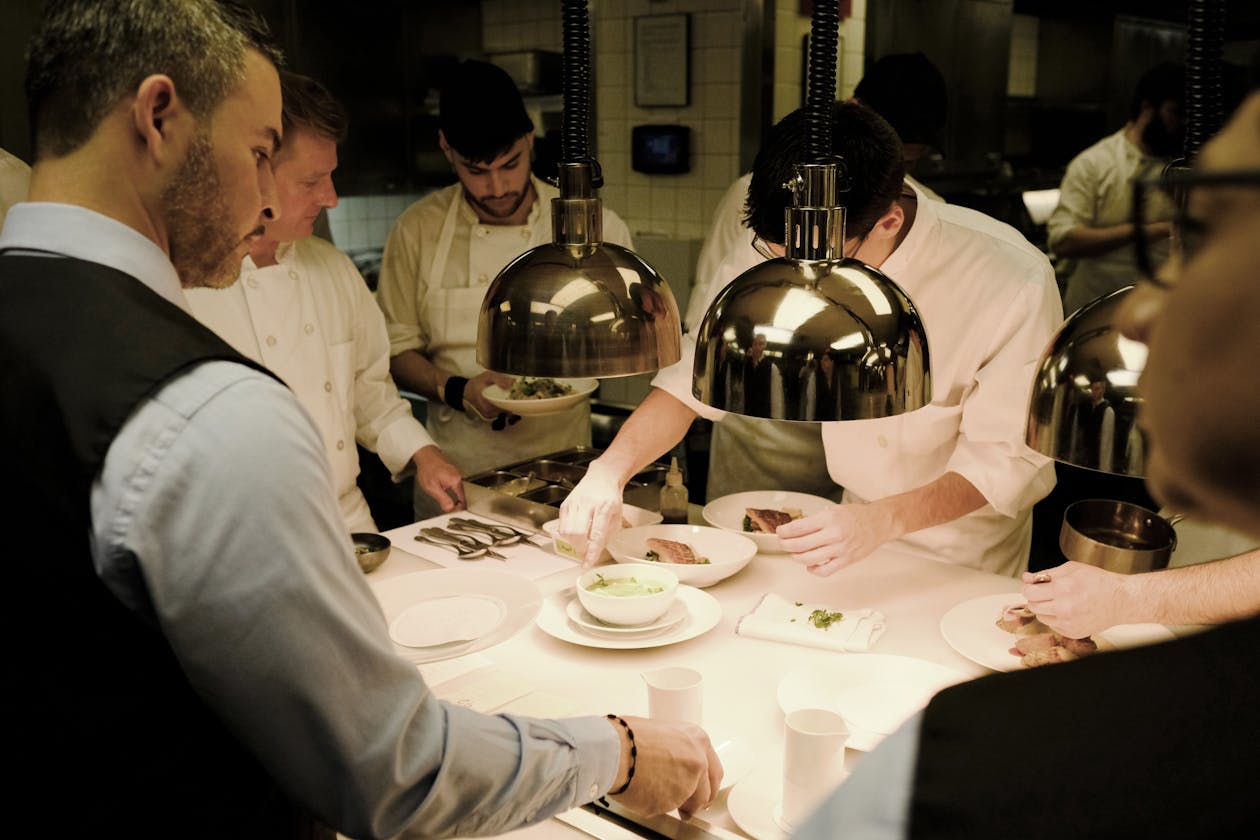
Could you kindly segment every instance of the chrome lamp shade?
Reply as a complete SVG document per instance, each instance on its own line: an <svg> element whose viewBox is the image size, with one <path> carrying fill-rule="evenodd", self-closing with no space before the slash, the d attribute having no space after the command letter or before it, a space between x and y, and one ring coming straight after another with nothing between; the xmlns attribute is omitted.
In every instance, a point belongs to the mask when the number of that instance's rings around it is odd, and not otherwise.
<svg viewBox="0 0 1260 840"><path fill-rule="evenodd" d="M799 421L831 421L887 417L920 408L930 400L930 365L923 325L909 297L886 276L856 260L812 261L781 258L762 263L745 272L719 294L698 329L692 393L702 402L721 409L750 416Z"/></svg>
<svg viewBox="0 0 1260 840"><path fill-rule="evenodd" d="M1067 464L1113 474L1137 477L1144 476L1147 447L1145 436L1136 421L1141 398L1138 392L1138 381L1147 357L1146 345L1123 336L1114 325L1119 308L1134 286L1128 286L1095 300L1067 318L1042 354L1031 391L1026 442L1032 449Z"/></svg>
<svg viewBox="0 0 1260 840"><path fill-rule="evenodd" d="M678 362L681 356L681 334L678 307L670 288L658 273L633 252L609 242L573 246L555 242L528 250L504 268L489 287L479 314L477 360L484 368L505 373L536 376L605 378L647 372Z"/></svg>

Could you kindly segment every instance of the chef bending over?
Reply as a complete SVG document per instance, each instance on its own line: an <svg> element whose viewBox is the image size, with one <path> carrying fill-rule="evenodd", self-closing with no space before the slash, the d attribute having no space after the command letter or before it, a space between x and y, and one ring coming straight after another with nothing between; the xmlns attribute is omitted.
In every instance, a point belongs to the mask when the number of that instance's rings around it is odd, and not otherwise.
<svg viewBox="0 0 1260 840"><path fill-rule="evenodd" d="M832 149L845 159L852 184L845 196L847 211L845 253L887 274L910 296L922 318L930 347L932 401L918 411L890 418L822 423L822 433L830 476L845 489L844 502L782 526L776 531L793 558L818 574L831 574L889 543L915 554L1013 576L1026 566L1031 536L1031 507L1054 486L1051 462L1024 445L1026 404L1038 356L1063 318L1053 271L1046 257L1011 227L969 209L924 200L904 179L900 142L892 128L872 111L854 103L836 104ZM684 359L657 374L652 390L562 506L560 531L590 535L585 561L592 564L619 523L622 490L628 478L679 441L697 415L719 421L724 413L698 402L691 394L694 341L684 336ZM774 254L783 255L784 217L790 198L784 185L807 155L803 112L797 110L774 127L756 158L748 200L750 226ZM747 266L732 262L724 267L732 280Z"/></svg>

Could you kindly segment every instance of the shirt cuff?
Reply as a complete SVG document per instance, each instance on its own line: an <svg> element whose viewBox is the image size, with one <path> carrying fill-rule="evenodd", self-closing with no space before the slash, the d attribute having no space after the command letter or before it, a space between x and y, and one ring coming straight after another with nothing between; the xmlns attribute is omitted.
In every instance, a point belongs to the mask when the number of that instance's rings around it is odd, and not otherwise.
<svg viewBox="0 0 1260 840"><path fill-rule="evenodd" d="M692 389L695 346L694 339L688 335L684 335L682 341L682 357L678 363L660 369L651 382L651 386L663 390L682 402L703 418L713 421L720 421L725 417L726 412L703 403L694 397Z"/></svg>
<svg viewBox="0 0 1260 840"><path fill-rule="evenodd" d="M411 458L422 448L435 443L423 425L411 415L400 418L384 430L379 436L377 442L377 453L395 481L399 481L414 472L414 463Z"/></svg>
<svg viewBox="0 0 1260 840"><path fill-rule="evenodd" d="M566 718L563 723L572 736L578 750L577 770L574 807L593 801L606 793L615 783L620 761L621 744L619 736L606 717Z"/></svg>

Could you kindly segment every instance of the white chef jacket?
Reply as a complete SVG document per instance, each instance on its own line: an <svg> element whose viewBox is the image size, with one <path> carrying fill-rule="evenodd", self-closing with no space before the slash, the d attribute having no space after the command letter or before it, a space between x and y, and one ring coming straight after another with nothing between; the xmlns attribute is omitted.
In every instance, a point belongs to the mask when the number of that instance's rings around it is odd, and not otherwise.
<svg viewBox="0 0 1260 840"><path fill-rule="evenodd" d="M4 220L8 209L19 202L25 201L28 192L31 169L25 162L1 148L0 151L0 228L3 228Z"/></svg>
<svg viewBox="0 0 1260 840"><path fill-rule="evenodd" d="M433 442L389 376L389 345L383 318L370 291L351 260L331 244L315 236L280 246L276 265L258 268L248 255L243 261L239 281L228 289L192 289L185 292L193 315L244 355L266 366L289 385L320 431L332 470L342 516L349 531L376 531L368 506L356 483L359 467L356 441L377 454L397 480L411 471L414 453Z"/></svg>
<svg viewBox="0 0 1260 840"><path fill-rule="evenodd" d="M841 500L842 490L828 474L819 423L787 422L731 414L712 429L706 497L710 500L732 493L756 490L791 490ZM722 289L746 270L766 259L751 246L753 232L743 223L752 173L745 173L729 187L718 204L708 236L698 258L696 275L685 319L686 326L693 335L710 305ZM931 199L942 201L941 197L906 176L906 182Z"/></svg>
<svg viewBox="0 0 1260 840"><path fill-rule="evenodd" d="M465 199L461 183L437 191L412 204L394 223L385 247L378 286L379 301L388 325L391 356L412 349L420 350L437 366L469 379L483 371L476 361L476 344L479 309L489 284L506 264L526 250L552 242L551 201L559 191L531 176L537 196L525 225L483 225ZM541 417L526 417L498 432L485 421L432 400L429 405L428 429L439 446L466 475L591 442L589 399L565 412ZM628 227L614 212L604 209L604 241L632 248Z"/></svg>
<svg viewBox="0 0 1260 840"><path fill-rule="evenodd" d="M1031 506L1050 491L1055 481L1051 460L1026 447L1024 440L1029 393L1039 355L1063 318L1053 271L1046 257L1009 226L969 209L928 200L919 195L916 217L908 234L880 269L905 290L922 316L929 347L933 400L924 408L897 417L822 423L822 437L830 476L845 489L845 502L873 501L918 488L953 470L969 480L989 503L956 520L905 535L896 545L915 554L1010 576L1025 568L1031 541ZM701 403L690 394L695 343L687 338L681 363L662 370L652 382L686 403L703 416L719 421L723 413Z"/></svg>
<svg viewBox="0 0 1260 840"><path fill-rule="evenodd" d="M1070 162L1061 185L1059 202L1047 222L1048 239L1052 249L1073 229L1080 226L1105 227L1130 222L1132 217L1132 199L1131 178L1148 167L1161 167L1166 161L1146 155L1125 136L1122 129L1083 151ZM1076 266L1068 277L1063 309L1068 315L1096 298L1136 282L1137 272L1133 245L1129 244L1108 253L1075 259ZM1170 201L1158 190L1148 196L1148 221L1171 220L1174 209ZM1168 242L1150 242L1152 258L1157 264L1168 255Z"/></svg>

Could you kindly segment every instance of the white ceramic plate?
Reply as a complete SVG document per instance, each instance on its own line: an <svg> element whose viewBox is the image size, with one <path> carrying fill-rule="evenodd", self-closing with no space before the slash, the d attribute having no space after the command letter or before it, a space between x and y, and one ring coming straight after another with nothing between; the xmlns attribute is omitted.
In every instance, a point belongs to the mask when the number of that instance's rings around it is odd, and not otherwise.
<svg viewBox="0 0 1260 840"><path fill-rule="evenodd" d="M690 614L686 605L676 600L670 607L665 614L655 621L640 625L628 626L609 624L602 621L585 610L576 596L566 605L566 614L569 619L586 630L612 634L631 634L658 631L676 624Z"/></svg>
<svg viewBox="0 0 1260 840"><path fill-rule="evenodd" d="M850 729L847 748L868 752L927 703L939 690L970 678L965 674L932 662L904 656L855 653L836 656L824 665L787 673L778 686L778 702L785 714L800 708L821 708L834 710L844 717Z"/></svg>
<svg viewBox="0 0 1260 840"><path fill-rule="evenodd" d="M404 608L389 625L390 636L396 644L414 648L424 648L460 642L471 642L492 632L507 615L506 605L499 598L471 595L453 595L427 599Z"/></svg>
<svg viewBox="0 0 1260 840"><path fill-rule="evenodd" d="M781 800L782 788L781 773L773 775L763 770L743 780L732 787L727 796L727 809L730 816L740 830L756 840L785 840L789 835L777 824L776 817Z"/></svg>
<svg viewBox="0 0 1260 840"><path fill-rule="evenodd" d="M658 647L685 641L703 634L717 625L722 616L721 606L712 595L690 586L679 585L676 600L687 608L688 614L685 619L672 626L651 632L632 634L613 634L589 630L570 621L567 614L568 602L576 598L575 592L569 589L545 599L536 620L537 625L545 632L558 639L582 646L610 649L636 649Z"/></svg>
<svg viewBox="0 0 1260 840"><path fill-rule="evenodd" d="M647 563L664 567L675 573L680 582L698 587L707 587L727 578L744 568L758 551L756 544L745 536L712 527L679 524L658 524L624 529L616 533L608 542L608 550L619 563ZM658 538L687 543L697 554L711 560L706 564L679 564L646 560L647 538Z"/></svg>
<svg viewBox="0 0 1260 840"><path fill-rule="evenodd" d="M522 416L534 416L551 414L563 411L577 404L598 387L598 379L562 379L556 378L556 382L571 386L574 391L563 396L538 399L513 399L509 397L510 390L492 384L484 389L483 394L487 401L501 409Z"/></svg>
<svg viewBox="0 0 1260 840"><path fill-rule="evenodd" d="M533 581L521 575L496 569L470 568L466 569L443 569L415 572L381 580L369 580L369 585L381 606L387 626L391 627L413 607L450 598L477 597L502 604L503 614L498 623L475 638L467 640L456 638L444 643L423 647L414 647L395 643L395 649L402 657L419 664L457 657L490 647L513 636L532 621L538 613L543 601L542 593ZM412 640L425 638L415 635Z"/></svg>
<svg viewBox="0 0 1260 840"><path fill-rule="evenodd" d="M742 527L746 508L771 509L798 508L805 516L831 507L835 503L825 498L808 494L785 491L750 491L727 495L711 501L703 508L702 515L706 522L718 528L735 532L754 541L761 553L785 553L776 535L756 532L745 532Z"/></svg>
<svg viewBox="0 0 1260 840"><path fill-rule="evenodd" d="M996 623L1004 606L1026 603L1019 591L982 596L958 603L941 618L940 629L943 639L961 655L983 666L999 671L1023 670L1021 658L1009 652L1017 637L999 628ZM1173 639L1174 635L1161 624L1128 624L1115 626L1092 636L1099 650L1112 650L1145 645Z"/></svg>

